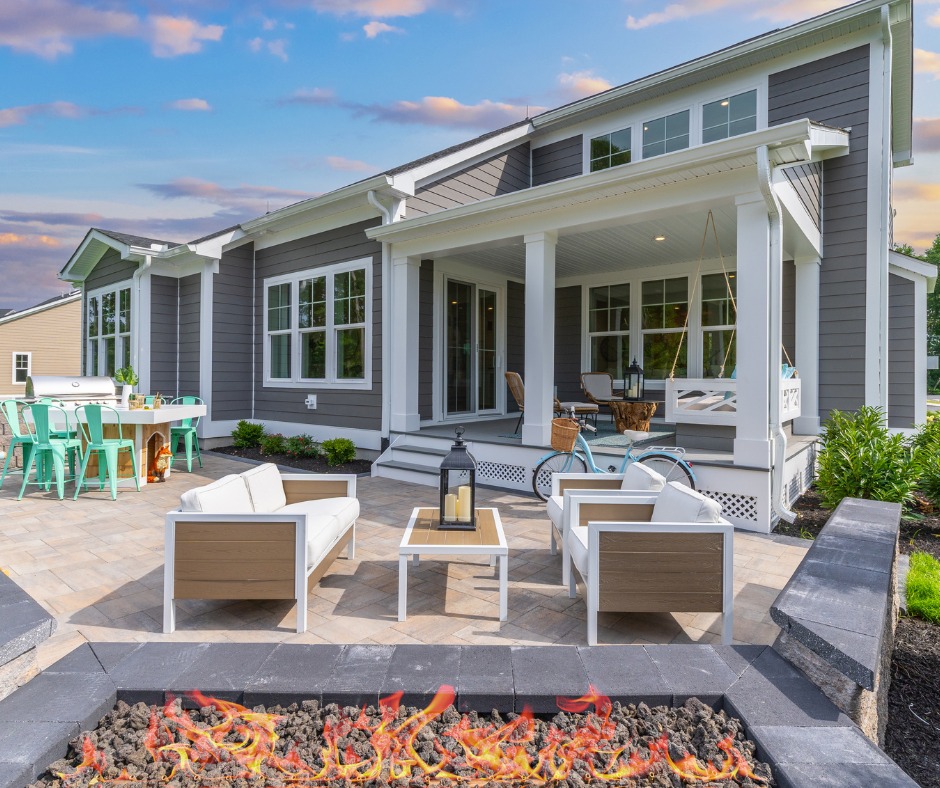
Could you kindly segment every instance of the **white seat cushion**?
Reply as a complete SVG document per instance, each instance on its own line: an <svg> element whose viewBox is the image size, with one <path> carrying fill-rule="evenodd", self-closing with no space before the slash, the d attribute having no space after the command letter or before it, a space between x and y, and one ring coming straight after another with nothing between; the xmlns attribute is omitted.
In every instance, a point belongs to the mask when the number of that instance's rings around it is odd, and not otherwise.
<svg viewBox="0 0 940 788"><path fill-rule="evenodd" d="M665 487L666 479L661 474L639 462L634 462L625 470L621 486L622 490L659 492Z"/></svg>
<svg viewBox="0 0 940 788"><path fill-rule="evenodd" d="M563 496L551 496L547 501L546 505L549 518L557 530L562 531Z"/></svg>
<svg viewBox="0 0 940 788"><path fill-rule="evenodd" d="M200 512L218 514L252 514L253 510L251 498L243 479L237 475L229 475L207 485L189 490L181 495L180 504L180 510L184 512Z"/></svg>
<svg viewBox="0 0 940 788"><path fill-rule="evenodd" d="M587 577L588 561L588 528L585 526L575 526L570 529L566 537L566 549L568 554L576 567L583 577Z"/></svg>
<svg viewBox="0 0 940 788"><path fill-rule="evenodd" d="M658 495L652 513L651 522L690 523L721 523L721 504L677 482L669 482Z"/></svg>
<svg viewBox="0 0 940 788"><path fill-rule="evenodd" d="M279 509L278 514L306 514L308 526L307 549L307 565L311 566L319 562L332 546L357 519L360 511L358 499L343 497L297 502Z"/></svg>
<svg viewBox="0 0 940 788"><path fill-rule="evenodd" d="M269 463L265 463L240 474L248 490L256 513L272 513L287 505L287 500L285 495L280 473L276 465Z"/></svg>

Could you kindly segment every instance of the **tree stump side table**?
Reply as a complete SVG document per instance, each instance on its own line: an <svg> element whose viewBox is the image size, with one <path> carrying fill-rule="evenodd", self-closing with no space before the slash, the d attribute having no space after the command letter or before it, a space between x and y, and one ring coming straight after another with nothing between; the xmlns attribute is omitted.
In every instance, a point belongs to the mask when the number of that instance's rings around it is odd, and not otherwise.
<svg viewBox="0 0 940 788"><path fill-rule="evenodd" d="M625 430L644 431L649 431L650 420L657 408L657 402L635 401L609 401L609 405L614 416L616 432L621 433Z"/></svg>

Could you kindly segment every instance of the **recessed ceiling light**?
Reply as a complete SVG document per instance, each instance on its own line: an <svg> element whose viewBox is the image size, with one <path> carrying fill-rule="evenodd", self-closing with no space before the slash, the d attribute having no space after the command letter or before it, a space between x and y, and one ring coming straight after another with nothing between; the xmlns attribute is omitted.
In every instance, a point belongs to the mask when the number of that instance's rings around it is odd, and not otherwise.
<svg viewBox="0 0 940 788"><path fill-rule="evenodd" d="M724 107L729 105L729 101L727 100L725 100L721 102L720 105Z"/></svg>
<svg viewBox="0 0 940 788"><path fill-rule="evenodd" d="M662 234L657 234L659 235L654 236L654 240L658 242L664 241L666 240L666 236Z"/></svg>

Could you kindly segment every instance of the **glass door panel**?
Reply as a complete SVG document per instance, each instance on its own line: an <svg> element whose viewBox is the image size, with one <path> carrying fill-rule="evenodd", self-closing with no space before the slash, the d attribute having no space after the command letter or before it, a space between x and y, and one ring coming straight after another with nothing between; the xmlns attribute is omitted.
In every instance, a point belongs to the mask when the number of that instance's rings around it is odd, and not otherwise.
<svg viewBox="0 0 940 788"><path fill-rule="evenodd" d="M496 371L497 351L496 309L497 299L496 292L480 288L478 291L477 326L478 339L477 344L478 394L477 411L491 411L496 409L497 405Z"/></svg>
<svg viewBox="0 0 940 788"><path fill-rule="evenodd" d="M473 322L474 312L473 305L474 287L470 284L447 279L445 308L446 336L445 364L446 368L445 395L445 407L446 415L450 415L475 411L474 395L473 342Z"/></svg>

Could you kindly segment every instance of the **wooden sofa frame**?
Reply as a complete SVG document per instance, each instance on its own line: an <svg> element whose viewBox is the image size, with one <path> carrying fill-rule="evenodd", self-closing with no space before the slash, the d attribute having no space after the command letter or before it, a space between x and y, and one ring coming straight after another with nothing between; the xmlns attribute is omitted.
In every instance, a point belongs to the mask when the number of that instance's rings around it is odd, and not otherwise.
<svg viewBox="0 0 940 788"><path fill-rule="evenodd" d="M176 631L176 599L295 599L297 605L296 632L301 633L307 629L307 593L324 575L343 549L347 547L347 558L353 559L355 552L355 523L345 531L318 563L308 567L306 561L308 529L315 527L305 514L269 513L224 514L177 511L167 513L165 524L164 609L164 633ZM281 474L287 504L336 497L356 498L356 476L335 474Z"/></svg>
<svg viewBox="0 0 940 788"><path fill-rule="evenodd" d="M582 577L586 587L588 645L597 645L598 612L718 612L722 614L722 643L731 644L733 634L733 525L726 520L719 523L649 523L656 496L640 495L614 501L609 495L575 495L570 498L570 516L566 523L566 529L576 523L588 529L588 560L587 577ZM575 566L566 550L565 560L568 565L569 598L577 596Z"/></svg>

